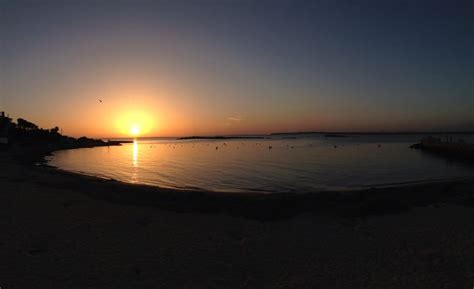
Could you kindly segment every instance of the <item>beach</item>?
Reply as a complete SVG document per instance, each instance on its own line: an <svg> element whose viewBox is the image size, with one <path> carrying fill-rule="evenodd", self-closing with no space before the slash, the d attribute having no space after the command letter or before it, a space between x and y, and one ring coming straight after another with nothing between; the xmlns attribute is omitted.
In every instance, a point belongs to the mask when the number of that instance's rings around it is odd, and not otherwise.
<svg viewBox="0 0 474 289"><path fill-rule="evenodd" d="M0 229L3 237L0 241L0 287L5 288L472 288L474 280L474 191L474 180L420 184L386 188L374 188L364 191L312 194L227 194L198 191L180 191L128 184L69 173L45 166L34 166L18 162L1 151Z"/></svg>

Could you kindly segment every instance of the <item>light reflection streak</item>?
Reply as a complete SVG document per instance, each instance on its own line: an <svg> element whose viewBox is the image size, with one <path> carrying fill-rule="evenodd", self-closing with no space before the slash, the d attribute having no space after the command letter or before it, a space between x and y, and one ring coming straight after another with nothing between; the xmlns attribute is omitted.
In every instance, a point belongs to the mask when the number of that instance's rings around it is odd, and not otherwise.
<svg viewBox="0 0 474 289"><path fill-rule="evenodd" d="M133 159L132 157L133 165L134 167L138 167L138 144L137 140L134 140L133 143Z"/></svg>
<svg viewBox="0 0 474 289"><path fill-rule="evenodd" d="M134 183L137 183L138 181L138 177L137 179L138 173L137 174L138 166L138 141L135 139L133 142L132 152L132 156L133 172L131 177L131 181Z"/></svg>

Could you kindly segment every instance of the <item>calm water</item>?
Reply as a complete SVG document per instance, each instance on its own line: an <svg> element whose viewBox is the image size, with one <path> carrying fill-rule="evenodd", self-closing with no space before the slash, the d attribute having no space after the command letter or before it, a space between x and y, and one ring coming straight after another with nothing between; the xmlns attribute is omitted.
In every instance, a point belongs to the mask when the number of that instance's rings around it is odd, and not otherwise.
<svg viewBox="0 0 474 289"><path fill-rule="evenodd" d="M409 145L418 141L421 137L416 135L376 136L364 136L358 135L342 138L330 138L319 135L293 138L275 137L269 139L237 140L191 140L147 139L117 147L105 147L60 151L55 153L49 160L51 165L64 169L134 183L138 183L177 188L197 188L221 191L303 192L324 190L357 188L376 185L445 179L474 176L474 168L460 163L439 158L418 150L409 149ZM473 136L468 136L463 139L471 140Z"/></svg>

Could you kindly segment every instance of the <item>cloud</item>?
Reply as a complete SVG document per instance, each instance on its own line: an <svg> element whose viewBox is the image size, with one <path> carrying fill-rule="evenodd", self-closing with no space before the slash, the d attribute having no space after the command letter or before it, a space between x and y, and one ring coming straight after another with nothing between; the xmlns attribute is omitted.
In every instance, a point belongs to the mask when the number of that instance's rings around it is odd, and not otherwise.
<svg viewBox="0 0 474 289"><path fill-rule="evenodd" d="M242 119L240 116L231 116L233 117L228 117L227 120L232 121L240 122Z"/></svg>

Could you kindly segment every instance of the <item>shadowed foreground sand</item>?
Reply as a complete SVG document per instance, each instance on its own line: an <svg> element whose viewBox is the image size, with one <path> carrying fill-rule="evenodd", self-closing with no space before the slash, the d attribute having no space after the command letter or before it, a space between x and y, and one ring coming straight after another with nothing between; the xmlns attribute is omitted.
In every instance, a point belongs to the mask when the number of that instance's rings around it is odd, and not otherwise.
<svg viewBox="0 0 474 289"><path fill-rule="evenodd" d="M295 288L470 288L474 285L474 233L473 182L466 182L372 190L341 206L327 199L329 209L307 210L315 200L293 202L285 197L280 201L262 198L259 202L249 200L241 201L238 197L216 201L217 206L230 208L219 210L212 206L203 207L203 203L214 202L212 195L196 193L202 201L183 193L177 206L177 200L167 194L152 200L149 206L136 195L143 193L145 197L153 189L74 175L47 168L37 168L16 164L2 155L0 167L0 286L5 289L28 288ZM425 197L433 191L434 200L418 203L424 206L398 205L393 208L382 202L383 210L376 211L368 205L373 197L368 197L361 203L355 202L365 194L402 193L405 197L419 192ZM283 203L293 207L289 210L281 209ZM304 209L298 208L303 203L310 204ZM277 218L268 217L274 211ZM379 200L375 200L372 205L377 206ZM259 215L259 205L264 213ZM353 201L357 205L347 205Z"/></svg>

